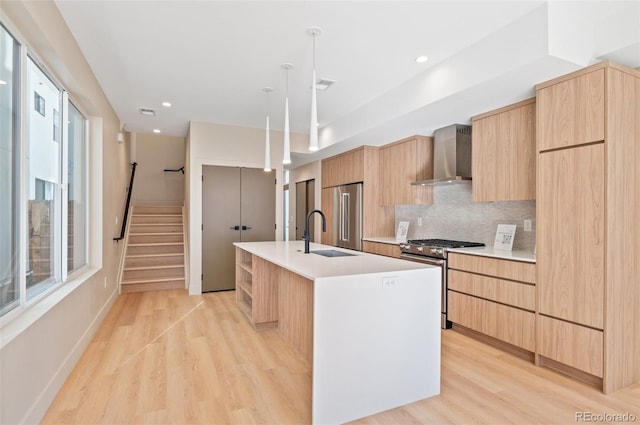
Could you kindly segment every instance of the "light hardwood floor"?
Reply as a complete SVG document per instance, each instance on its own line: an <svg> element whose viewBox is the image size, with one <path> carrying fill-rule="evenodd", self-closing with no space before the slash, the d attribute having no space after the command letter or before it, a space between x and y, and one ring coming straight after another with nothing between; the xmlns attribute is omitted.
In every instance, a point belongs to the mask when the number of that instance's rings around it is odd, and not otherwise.
<svg viewBox="0 0 640 425"><path fill-rule="evenodd" d="M236 305L234 292L211 293L200 296L188 296L184 290L123 294L117 301L43 419L44 424L90 424L94 423L169 424L201 423L206 424L290 424L309 423L311 415L311 372L303 360L284 343L275 329L256 333ZM576 424L576 412L621 414L632 413L640 425L640 385L635 385L608 396L588 386L527 362L449 329L442 334L442 386L441 395L359 420L363 424Z"/></svg>

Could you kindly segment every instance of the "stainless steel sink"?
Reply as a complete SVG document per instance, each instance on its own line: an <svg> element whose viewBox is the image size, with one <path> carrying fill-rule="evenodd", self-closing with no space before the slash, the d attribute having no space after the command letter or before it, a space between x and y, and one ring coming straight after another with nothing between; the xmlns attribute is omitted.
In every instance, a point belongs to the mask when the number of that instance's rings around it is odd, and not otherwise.
<svg viewBox="0 0 640 425"><path fill-rule="evenodd" d="M309 252L314 254L321 255L327 257L338 257L351 256L355 256L356 254L349 253L335 250L313 250Z"/></svg>

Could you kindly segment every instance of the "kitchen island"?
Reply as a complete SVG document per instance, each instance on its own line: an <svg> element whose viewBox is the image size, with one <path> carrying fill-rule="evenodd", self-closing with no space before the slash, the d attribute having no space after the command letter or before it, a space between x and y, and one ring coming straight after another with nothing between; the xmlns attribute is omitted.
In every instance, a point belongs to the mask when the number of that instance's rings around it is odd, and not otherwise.
<svg viewBox="0 0 640 425"><path fill-rule="evenodd" d="M439 394L440 386L440 269L417 263L311 243L311 254L305 254L303 241L236 243L236 292L238 303L256 329L264 327L277 327L279 334L312 366L312 424L343 423ZM312 251L324 251L325 255L352 255L327 257Z"/></svg>

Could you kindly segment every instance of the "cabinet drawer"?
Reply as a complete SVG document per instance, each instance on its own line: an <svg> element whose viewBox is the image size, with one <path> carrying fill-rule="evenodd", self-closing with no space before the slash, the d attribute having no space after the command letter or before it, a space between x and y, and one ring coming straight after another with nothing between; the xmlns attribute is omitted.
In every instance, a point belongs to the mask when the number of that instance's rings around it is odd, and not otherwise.
<svg viewBox="0 0 640 425"><path fill-rule="evenodd" d="M599 377L603 377L603 332L545 316L539 315L539 322L541 337L541 345L538 352L541 355Z"/></svg>
<svg viewBox="0 0 640 425"><path fill-rule="evenodd" d="M369 253L381 255L396 258L400 258L401 251L399 245L367 241L363 241L363 251Z"/></svg>
<svg viewBox="0 0 640 425"><path fill-rule="evenodd" d="M474 255L455 253L450 253L448 257L448 268L454 269L492 276L512 280L530 283L535 283L535 264L525 262L485 257Z"/></svg>
<svg viewBox="0 0 640 425"><path fill-rule="evenodd" d="M448 318L453 322L511 344L532 352L535 350L535 344L534 329L535 317L534 313L510 307L504 305L448 290Z"/></svg>
<svg viewBox="0 0 640 425"><path fill-rule="evenodd" d="M450 289L517 307L531 311L535 311L535 286L528 284L506 280L454 270L450 270L448 274L448 289Z"/></svg>

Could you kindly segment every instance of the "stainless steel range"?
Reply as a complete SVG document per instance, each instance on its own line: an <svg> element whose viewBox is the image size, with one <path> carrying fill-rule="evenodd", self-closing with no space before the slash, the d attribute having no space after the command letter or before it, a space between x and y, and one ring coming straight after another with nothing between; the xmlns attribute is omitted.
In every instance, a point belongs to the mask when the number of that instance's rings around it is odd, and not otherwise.
<svg viewBox="0 0 640 425"><path fill-rule="evenodd" d="M442 275L441 283L442 293L442 300L441 305L442 319L441 324L443 329L451 328L451 323L447 318L447 250L454 248L477 247L486 246L483 243L436 239L418 239L414 240L409 240L405 243L400 244L401 252L401 258L412 261L419 262L440 267Z"/></svg>

